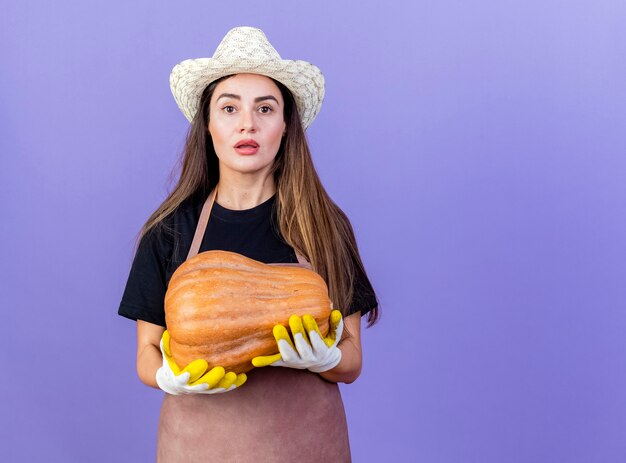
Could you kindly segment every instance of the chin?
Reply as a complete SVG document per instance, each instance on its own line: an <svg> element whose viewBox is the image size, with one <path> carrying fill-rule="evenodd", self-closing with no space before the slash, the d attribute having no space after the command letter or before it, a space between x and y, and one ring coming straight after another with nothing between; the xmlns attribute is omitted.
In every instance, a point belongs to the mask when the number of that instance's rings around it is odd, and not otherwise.
<svg viewBox="0 0 626 463"><path fill-rule="evenodd" d="M258 172L262 170L267 170L271 167L272 163L264 162L238 162L222 166L220 169L226 168L226 169L242 174L252 174ZM253 161L258 161L257 159Z"/></svg>

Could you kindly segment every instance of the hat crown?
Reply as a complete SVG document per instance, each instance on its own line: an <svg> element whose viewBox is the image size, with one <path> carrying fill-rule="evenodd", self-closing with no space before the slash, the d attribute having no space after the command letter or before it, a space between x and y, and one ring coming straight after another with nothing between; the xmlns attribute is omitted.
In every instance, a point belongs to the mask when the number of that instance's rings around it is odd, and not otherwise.
<svg viewBox="0 0 626 463"><path fill-rule="evenodd" d="M234 28L229 31L220 43L214 53L213 58L222 62L234 62L242 60L248 61L263 62L282 59L268 40L263 31L257 28L246 26L240 26Z"/></svg>

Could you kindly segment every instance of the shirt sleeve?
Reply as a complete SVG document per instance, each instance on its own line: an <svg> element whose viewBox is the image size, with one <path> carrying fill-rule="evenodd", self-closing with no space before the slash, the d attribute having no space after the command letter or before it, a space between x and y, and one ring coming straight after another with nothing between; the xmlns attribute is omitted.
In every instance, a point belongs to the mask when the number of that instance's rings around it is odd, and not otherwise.
<svg viewBox="0 0 626 463"><path fill-rule="evenodd" d="M356 273L354 282L354 286L352 299L345 316L350 315L358 311L361 311L361 317L365 315L378 306L378 301L376 297L375 292L366 274L355 264L355 269Z"/></svg>
<svg viewBox="0 0 626 463"><path fill-rule="evenodd" d="M173 247L171 241L166 238L160 228L154 227L141 240L134 258L119 308L118 314L132 320L142 320L165 327L165 320L164 299L166 291L166 264L171 260Z"/></svg>

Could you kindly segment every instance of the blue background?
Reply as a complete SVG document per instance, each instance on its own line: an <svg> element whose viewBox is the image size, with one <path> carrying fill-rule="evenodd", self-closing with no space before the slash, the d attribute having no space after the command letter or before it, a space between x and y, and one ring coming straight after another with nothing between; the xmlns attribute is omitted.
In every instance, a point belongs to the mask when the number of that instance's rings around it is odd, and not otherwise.
<svg viewBox="0 0 626 463"><path fill-rule="evenodd" d="M497 462L626 462L626 335L626 71L626 5L617 1L535 1L293 2L4 1L0 25L0 234L3 262L0 271L4 341L0 454L3 461L98 462L154 460L161 392L141 384L135 372L136 324L116 314L132 259L132 245L141 225L166 196L169 174L183 145L187 123L171 96L168 79L171 68L182 59L211 56L224 34L236 25L261 27L283 58L311 61L323 71L328 86L321 112L307 133L317 168L327 190L352 220L366 268L382 302L381 323L363 332L364 369L356 383L341 386L347 413L354 461Z"/></svg>

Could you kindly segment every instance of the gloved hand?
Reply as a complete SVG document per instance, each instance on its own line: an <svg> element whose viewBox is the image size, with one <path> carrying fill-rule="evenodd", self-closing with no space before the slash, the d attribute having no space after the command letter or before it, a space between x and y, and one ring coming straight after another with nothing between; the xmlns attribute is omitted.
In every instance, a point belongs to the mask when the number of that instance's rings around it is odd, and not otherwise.
<svg viewBox="0 0 626 463"><path fill-rule="evenodd" d="M217 366L206 372L209 364L203 359L197 359L188 364L182 371L172 358L170 348L170 335L165 329L160 342L160 347L163 358L163 366L157 370L156 379L158 386L167 393L174 395L197 393L209 394L227 392L243 385L248 377L244 373L238 374L232 372L226 373L223 367Z"/></svg>
<svg viewBox="0 0 626 463"><path fill-rule="evenodd" d="M269 356L260 356L252 359L252 363L255 367L272 366L281 366L308 370L318 373L332 369L340 362L342 354L337 345L340 340L343 330L343 319L339 310L332 310L329 321L330 327L328 336L324 339L315 320L311 315L298 316L293 314L288 321L293 337L292 341L286 328L282 325L275 325L273 331L280 353Z"/></svg>

